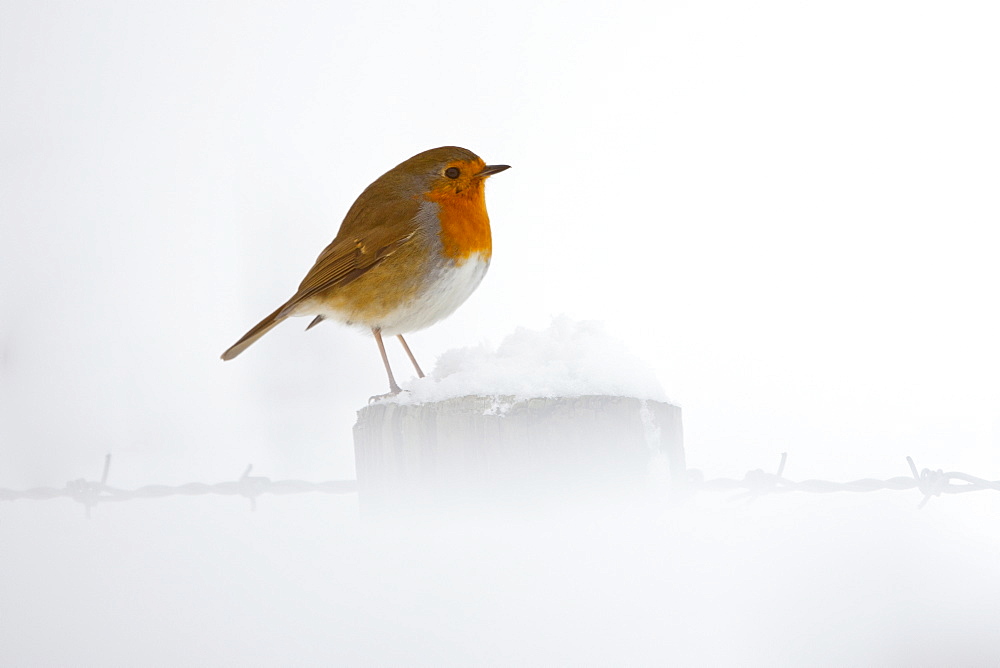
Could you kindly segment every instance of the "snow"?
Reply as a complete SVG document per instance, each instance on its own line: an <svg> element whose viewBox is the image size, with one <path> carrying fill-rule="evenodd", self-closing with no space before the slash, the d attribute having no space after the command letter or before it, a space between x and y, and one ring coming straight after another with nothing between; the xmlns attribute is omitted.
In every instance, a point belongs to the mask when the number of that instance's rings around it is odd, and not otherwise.
<svg viewBox="0 0 1000 668"><path fill-rule="evenodd" d="M593 395L627 396L642 399L666 400L663 389L651 368L620 341L609 334L602 323L594 321L576 321L566 316L557 316L547 328L539 330L518 327L496 347L486 344L449 350L440 356L433 370L426 378L413 380L405 392L391 400L403 403L428 403L469 395L505 396L520 400L531 398L571 397Z"/></svg>

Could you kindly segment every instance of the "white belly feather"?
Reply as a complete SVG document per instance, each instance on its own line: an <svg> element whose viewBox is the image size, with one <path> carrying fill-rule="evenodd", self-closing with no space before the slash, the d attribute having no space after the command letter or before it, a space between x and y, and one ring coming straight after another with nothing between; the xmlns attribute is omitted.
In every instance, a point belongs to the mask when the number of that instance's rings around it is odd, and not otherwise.
<svg viewBox="0 0 1000 668"><path fill-rule="evenodd" d="M479 253L474 253L461 265L440 267L429 280L427 286L414 298L385 316L382 325L382 334L393 335L423 329L448 316L464 303L480 283L485 275L489 265L489 260L483 258Z"/></svg>

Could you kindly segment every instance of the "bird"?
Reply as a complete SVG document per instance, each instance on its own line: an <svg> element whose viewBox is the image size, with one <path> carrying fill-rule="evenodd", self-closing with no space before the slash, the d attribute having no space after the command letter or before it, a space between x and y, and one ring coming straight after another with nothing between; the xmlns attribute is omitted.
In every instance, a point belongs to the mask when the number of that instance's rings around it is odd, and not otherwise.
<svg viewBox="0 0 1000 668"><path fill-rule="evenodd" d="M420 378L425 376L402 334L423 329L452 314L477 288L489 268L492 254L491 227L485 203L485 181L493 175L508 169L510 165L488 165L473 152L455 145L426 150L406 160L376 179L360 194L347 213L334 239L320 254L294 294L223 353L222 360L232 360L285 319L295 316L314 316L306 330L328 319L372 331L388 376L390 392L375 398L394 396L400 393L386 354L383 336L396 335Z"/></svg>

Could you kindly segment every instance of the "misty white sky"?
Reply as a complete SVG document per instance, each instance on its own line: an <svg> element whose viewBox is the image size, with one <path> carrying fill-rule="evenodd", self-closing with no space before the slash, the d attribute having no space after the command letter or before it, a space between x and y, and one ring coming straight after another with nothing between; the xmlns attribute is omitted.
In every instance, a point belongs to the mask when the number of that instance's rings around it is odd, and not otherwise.
<svg viewBox="0 0 1000 668"><path fill-rule="evenodd" d="M906 454L922 466L1000 478L1000 244L996 241L1000 209L1000 9L994 2L520 2L0 2L0 489L98 478L105 453L114 453L110 482L121 487L235 479L251 461L259 475L317 480L354 478L351 425L369 396L385 390L384 372L372 339L331 323L303 333L307 319L287 321L232 363L218 360L222 351L291 294L364 186L419 150L455 143L513 168L488 182L495 257L482 286L452 318L407 338L426 369L446 350L500 341L519 325L541 331L556 317L599 322L654 371L667 396L683 407L687 462L712 477L776 468L780 451L790 452L786 476L835 480L906 475ZM539 526L539 549L495 536L373 539L357 526L354 501L345 497L272 497L254 514L206 497L103 506L89 524L68 501L20 502L0 506L0 661L60 665L196 665L241 660L330 664L332 647L356 661L446 658L464 666L471 660L648 659L637 637L668 653L672 627L692 660L746 659L719 637L798 664L989 655L996 646L996 494L940 499L917 515L917 496L774 497L747 508L709 501L697 513L576 519L586 528ZM512 582L489 579L512 565L541 570ZM401 385L411 380L407 361L393 341L390 350ZM444 650L427 639L446 628L454 634Z"/></svg>

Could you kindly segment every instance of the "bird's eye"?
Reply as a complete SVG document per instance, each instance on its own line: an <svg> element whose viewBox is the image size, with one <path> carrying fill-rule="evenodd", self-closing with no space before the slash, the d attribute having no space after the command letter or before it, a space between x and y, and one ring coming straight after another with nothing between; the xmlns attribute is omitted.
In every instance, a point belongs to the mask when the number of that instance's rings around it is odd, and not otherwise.
<svg viewBox="0 0 1000 668"><path fill-rule="evenodd" d="M460 174L460 170L455 167L451 167L446 169L444 173L448 178L452 179L456 179Z"/></svg>

